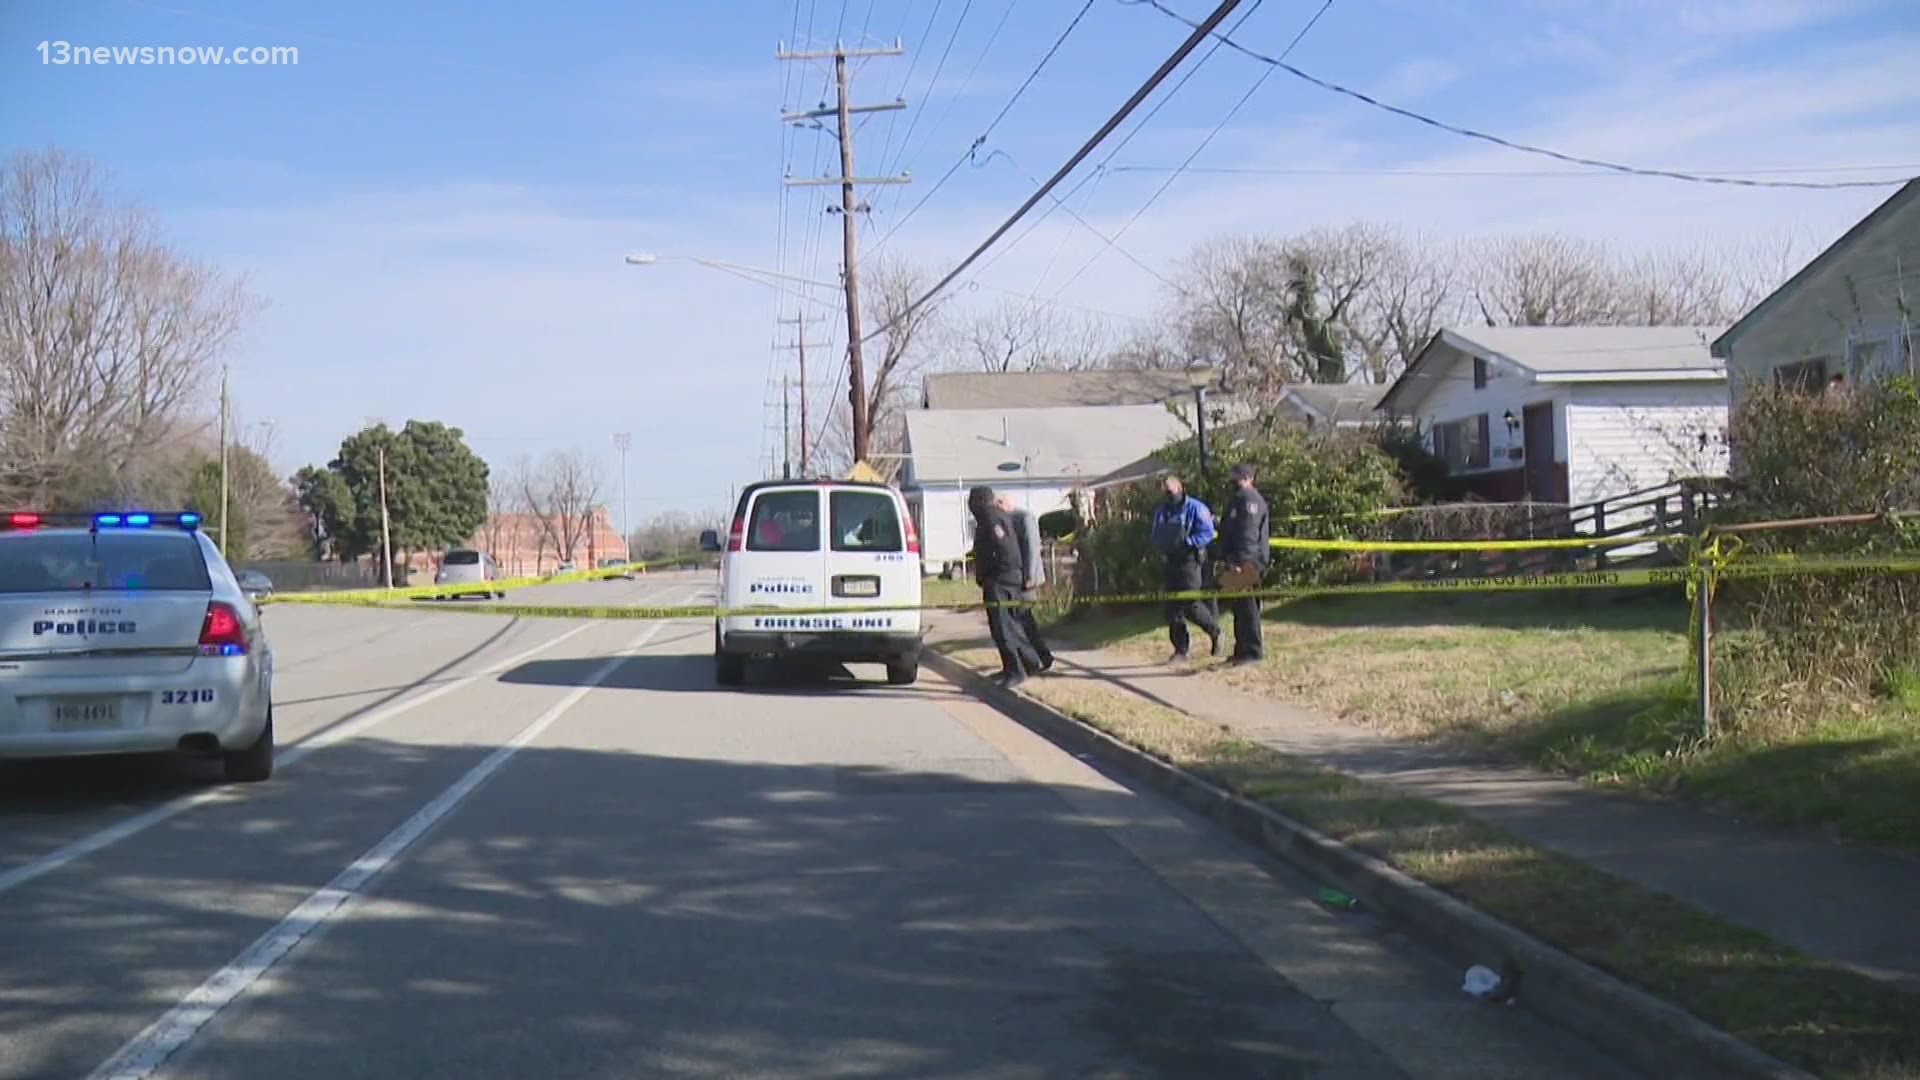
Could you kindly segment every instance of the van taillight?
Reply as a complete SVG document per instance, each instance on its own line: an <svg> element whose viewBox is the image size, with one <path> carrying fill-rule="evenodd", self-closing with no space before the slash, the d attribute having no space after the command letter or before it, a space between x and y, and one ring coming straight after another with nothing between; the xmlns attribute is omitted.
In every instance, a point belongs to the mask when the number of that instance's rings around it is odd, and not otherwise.
<svg viewBox="0 0 1920 1080"><path fill-rule="evenodd" d="M907 553L916 554L921 554L921 546L914 520L910 512L904 518L905 530L905 544Z"/></svg>
<svg viewBox="0 0 1920 1080"><path fill-rule="evenodd" d="M247 638L245 628L236 609L230 605L219 601L209 602L199 641L199 651L204 655L243 655L247 650Z"/></svg>
<svg viewBox="0 0 1920 1080"><path fill-rule="evenodd" d="M734 519L730 528L728 543L728 552L739 552L744 550L745 528L745 517L744 513Z"/></svg>

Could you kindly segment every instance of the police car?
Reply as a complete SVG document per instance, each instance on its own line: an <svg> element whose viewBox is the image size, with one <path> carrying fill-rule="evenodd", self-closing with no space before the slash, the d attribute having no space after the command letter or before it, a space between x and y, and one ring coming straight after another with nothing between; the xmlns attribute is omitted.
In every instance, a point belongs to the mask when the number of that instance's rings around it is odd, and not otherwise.
<svg viewBox="0 0 1920 1080"><path fill-rule="evenodd" d="M741 684L749 659L806 656L885 664L889 683L903 686L916 682L923 640L919 610L858 610L889 605L919 605L922 595L922 554L914 523L898 490L883 485L832 481L769 481L748 486L741 494L721 558L719 602L723 608L791 608L794 614L766 613L718 618L715 623L715 674L721 685ZM718 532L710 530L700 538L703 550L721 551Z"/></svg>
<svg viewBox="0 0 1920 1080"><path fill-rule="evenodd" d="M0 511L0 759L172 751L218 755L229 781L265 781L273 772L274 748L271 702L272 655L256 608L213 543L198 530L199 514L130 512L70 515Z"/></svg>

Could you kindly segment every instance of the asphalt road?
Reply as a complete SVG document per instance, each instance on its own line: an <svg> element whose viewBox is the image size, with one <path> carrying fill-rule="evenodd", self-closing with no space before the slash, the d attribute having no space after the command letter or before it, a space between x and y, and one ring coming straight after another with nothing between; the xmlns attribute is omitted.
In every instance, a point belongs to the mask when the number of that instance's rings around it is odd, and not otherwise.
<svg viewBox="0 0 1920 1080"><path fill-rule="evenodd" d="M711 683L709 624L516 619L424 606L406 611L286 607L270 609L282 769L265 785L225 788L209 763L168 759L0 765L0 1077L875 1077L1564 1077L1624 1075L1601 1053L1519 1009L1479 1004L1460 993L1460 978L1366 916L1319 909L1303 883L1153 795L1136 792L930 677L913 689L886 688L878 673L722 692ZM528 590L521 599L634 605L708 600L708 575L661 576Z"/></svg>

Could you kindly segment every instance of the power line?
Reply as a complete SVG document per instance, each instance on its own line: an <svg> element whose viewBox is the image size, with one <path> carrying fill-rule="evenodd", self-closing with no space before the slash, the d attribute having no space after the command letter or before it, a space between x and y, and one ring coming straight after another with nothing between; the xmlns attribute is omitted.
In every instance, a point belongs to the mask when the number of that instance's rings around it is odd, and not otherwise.
<svg viewBox="0 0 1920 1080"><path fill-rule="evenodd" d="M957 38L959 31L971 9L974 0L967 0L954 24L926 90L920 95L923 102L931 101L933 88L937 85ZM894 158L891 166L886 165L884 151L882 159L883 167L882 174L898 170L919 119L924 112L924 108L915 110L902 141L900 151Z"/></svg>
<svg viewBox="0 0 1920 1080"><path fill-rule="evenodd" d="M1694 173L1629 165L1602 159L1590 158L1516 141L1500 136L1456 125L1379 100L1366 94L1315 76L1287 63L1281 58L1268 56L1241 45L1226 34L1216 34L1217 39L1246 56L1278 69L1319 88L1353 99L1380 110L1462 137L1486 142L1516 151L1627 175L1663 178L1696 183L1748 187L1823 190L1893 186L1905 183L1915 177L1888 180L1820 181L1765 180L1750 177ZM1167 7L1159 0L1129 0L1134 3L1143 3L1171 18L1191 27L1200 25Z"/></svg>
<svg viewBox="0 0 1920 1080"><path fill-rule="evenodd" d="M1175 169L1117 231L1108 246L1125 254L1116 243L1170 188L1182 174L1205 150L1261 88L1276 69L1269 67L1242 95ZM1321 6L1296 34L1281 55L1282 60L1292 52L1332 6L1333 0L1324 0ZM1100 259L1102 252L1097 250L1053 295L1060 296ZM1156 272L1154 276L1163 282L1168 280ZM1139 261L1128 254L1129 259L1139 265Z"/></svg>
<svg viewBox="0 0 1920 1080"><path fill-rule="evenodd" d="M866 340L880 335L902 319L910 316L960 275L1014 226L1104 141L1239 4L1241 0L1223 0L1218 6L1100 128L1035 192L1005 221L949 272L887 324L865 335Z"/></svg>
<svg viewBox="0 0 1920 1080"><path fill-rule="evenodd" d="M878 251L936 194L964 163L970 160L1044 69L1094 5L1095 0L1087 1L1053 43L1009 99L982 132L902 218L893 225L870 249L870 253Z"/></svg>
<svg viewBox="0 0 1920 1080"><path fill-rule="evenodd" d="M1200 61L1183 73L1173 86L1121 139L1102 159L1093 172L1083 177L1067 194L1068 199L1094 176L1103 173L1111 162L1148 125L1224 45L1217 40ZM1060 205L1057 201L1042 212L1032 224L990 260L988 266L1021 243L1044 223ZM1250 18L1260 4L1256 4L1236 20L1229 32L1236 30Z"/></svg>
<svg viewBox="0 0 1920 1080"><path fill-rule="evenodd" d="M959 87L949 98L932 130L941 130L971 83L1011 16L1017 0L1009 0L1000 18L995 24L989 34L986 41ZM914 127L910 124L907 136L903 141L897 164L904 163L910 167L909 146ZM888 210L896 209L903 195L896 191Z"/></svg>
<svg viewBox="0 0 1920 1080"><path fill-rule="evenodd" d="M1185 167L1184 172L1200 174L1356 177L1360 176L1442 178L1530 178L1621 179L1624 174L1586 170L1469 170L1366 168L1316 168L1233 166L1216 167ZM1898 169L1920 170L1920 163L1870 166L1843 166L1730 170L1723 173L1710 170L1687 170L1703 176L1724 176L1782 174L1810 174L1860 172L1880 172ZM1109 167L1109 172L1155 173L1182 171L1181 166L1137 165L1120 165Z"/></svg>

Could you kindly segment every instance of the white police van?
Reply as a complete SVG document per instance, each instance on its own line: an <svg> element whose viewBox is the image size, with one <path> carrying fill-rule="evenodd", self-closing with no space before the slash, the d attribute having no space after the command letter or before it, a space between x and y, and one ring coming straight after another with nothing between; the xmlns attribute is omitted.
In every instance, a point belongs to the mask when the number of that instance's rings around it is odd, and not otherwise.
<svg viewBox="0 0 1920 1080"><path fill-rule="evenodd" d="M921 648L922 555L914 525L900 492L884 485L842 481L769 481L748 486L740 496L722 557L718 601L722 608L790 608L795 614L772 612L715 619L715 670L718 683L735 686L743 682L748 659L804 656L886 664L888 683L907 686L917 680ZM709 530L700 540L704 550L722 550L718 534ZM907 604L914 609L885 611L836 610Z"/></svg>

